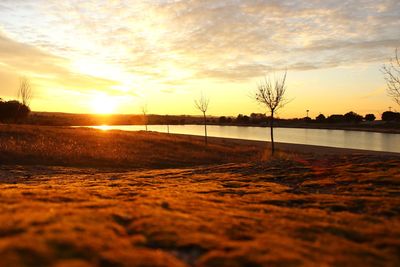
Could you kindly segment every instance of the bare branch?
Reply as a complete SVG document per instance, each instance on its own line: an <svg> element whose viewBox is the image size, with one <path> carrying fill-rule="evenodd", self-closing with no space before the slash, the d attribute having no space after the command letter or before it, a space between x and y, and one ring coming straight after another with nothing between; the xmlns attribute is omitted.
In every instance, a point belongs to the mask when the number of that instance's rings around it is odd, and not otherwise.
<svg viewBox="0 0 400 267"><path fill-rule="evenodd" d="M271 151L273 156L275 150L274 143L273 129L274 125L274 113L289 102L284 98L286 90L286 81L287 71L286 71L281 80L275 78L273 84L269 76L265 76L264 81L259 84L254 94L254 99L259 103L265 106L269 110L271 115L270 120Z"/></svg>
<svg viewBox="0 0 400 267"><path fill-rule="evenodd" d="M143 104L141 107L141 111L144 116L146 116L148 112L148 108L147 104Z"/></svg>
<svg viewBox="0 0 400 267"><path fill-rule="evenodd" d="M194 101L195 103L196 108L202 112L205 113L207 112L210 100L207 98L202 94L201 95L200 99Z"/></svg>
<svg viewBox="0 0 400 267"><path fill-rule="evenodd" d="M383 72L385 80L386 80L387 88L387 92L390 97L399 105L400 105L400 60L397 48L395 51L395 55L392 59L391 57L389 64L384 64L381 70Z"/></svg>
<svg viewBox="0 0 400 267"><path fill-rule="evenodd" d="M194 101L195 103L195 107L203 113L204 125L205 144L207 145L208 141L207 136L207 125L206 112L207 112L210 100L206 97L202 93L200 98L199 99Z"/></svg>
<svg viewBox="0 0 400 267"><path fill-rule="evenodd" d="M31 101L33 96L33 92L31 84L28 78L27 77L23 77L20 79L20 83L18 91L18 99L21 99L22 104L28 107L29 107Z"/></svg>
<svg viewBox="0 0 400 267"><path fill-rule="evenodd" d="M264 82L260 83L254 95L254 99L261 104L266 106L272 113L285 106L288 102L284 97L286 90L286 79L287 73L286 71L281 80L275 79L274 85L273 85L269 76L264 77Z"/></svg>

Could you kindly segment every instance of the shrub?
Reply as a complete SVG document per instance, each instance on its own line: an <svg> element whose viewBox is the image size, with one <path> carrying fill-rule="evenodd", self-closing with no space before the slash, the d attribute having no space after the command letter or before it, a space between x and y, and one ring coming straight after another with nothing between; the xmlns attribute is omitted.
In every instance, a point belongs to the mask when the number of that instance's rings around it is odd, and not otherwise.
<svg viewBox="0 0 400 267"><path fill-rule="evenodd" d="M3 122L14 121L18 121L27 117L30 112L30 111L29 107L15 100L7 101L1 101L0 99L0 121Z"/></svg>
<svg viewBox="0 0 400 267"><path fill-rule="evenodd" d="M368 114L365 116L365 120L368 121L374 121L376 118L374 114Z"/></svg>
<svg viewBox="0 0 400 267"><path fill-rule="evenodd" d="M326 119L325 115L321 114L320 114L316 117L316 121L321 122L325 121Z"/></svg>
<svg viewBox="0 0 400 267"><path fill-rule="evenodd" d="M352 111L349 112L344 115L344 120L347 122L361 122L363 119L364 118L360 115Z"/></svg>
<svg viewBox="0 0 400 267"><path fill-rule="evenodd" d="M398 112L386 111L382 113L382 117L381 115L383 121L400 121L400 113Z"/></svg>
<svg viewBox="0 0 400 267"><path fill-rule="evenodd" d="M343 122L344 120L344 115L338 114L332 114L334 115L330 115L327 119L328 122L332 123Z"/></svg>

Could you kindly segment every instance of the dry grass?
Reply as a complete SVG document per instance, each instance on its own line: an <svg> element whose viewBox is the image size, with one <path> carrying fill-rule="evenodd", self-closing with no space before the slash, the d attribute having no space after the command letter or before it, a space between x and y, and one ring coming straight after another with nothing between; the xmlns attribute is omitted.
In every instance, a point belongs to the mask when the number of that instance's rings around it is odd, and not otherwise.
<svg viewBox="0 0 400 267"><path fill-rule="evenodd" d="M51 165L93 167L156 168L176 167L233 162L247 162L260 158L262 148L255 146L233 145L227 142L210 143L206 148L200 138L192 137L162 134L154 132L138 132L106 131L78 128L64 128L37 126L20 126L0 125L0 164L30 164Z"/></svg>
<svg viewBox="0 0 400 267"><path fill-rule="evenodd" d="M323 156L283 154L272 160L260 162L237 163L244 159L250 160L259 149L255 147L225 147L233 143L215 144L203 151L198 151L203 144L192 139L149 133L126 134L121 132L104 133L91 130L39 128L33 130L17 127L0 130L1 140L20 148L19 142L12 143L10 136L18 136L18 140L37 140L13 155L14 159L25 163L24 150L38 163L51 162L59 163L65 152L70 165L82 166L81 159L95 166L115 166L106 160L121 160L121 166L150 168L143 170L80 168L28 165L0 165L0 266L237 266L400 266L400 161L399 157L354 155L344 156ZM152 166L161 167L162 157L173 157L177 162L168 161L168 168L175 164L191 167L151 170ZM35 149L57 141L58 146L42 157ZM136 156L138 163L128 156L133 151L140 151L146 151L142 160ZM233 161L232 162L198 167L193 165ZM88 148L79 148L79 144L89 140ZM71 149L64 149L62 144L75 143ZM0 151L13 151L2 143ZM95 153L91 151L98 143L102 144ZM107 155L115 147L118 155ZM73 151L74 146L80 150L80 154ZM86 155L93 155L89 161L85 159ZM122 146L131 144L125 151ZM167 150L174 149L173 156Z"/></svg>

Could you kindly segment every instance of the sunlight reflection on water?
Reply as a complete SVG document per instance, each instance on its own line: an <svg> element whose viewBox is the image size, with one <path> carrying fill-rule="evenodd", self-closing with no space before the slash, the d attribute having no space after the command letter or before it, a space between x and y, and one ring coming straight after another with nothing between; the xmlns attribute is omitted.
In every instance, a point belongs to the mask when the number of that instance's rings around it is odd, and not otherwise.
<svg viewBox="0 0 400 267"><path fill-rule="evenodd" d="M105 131L113 129L111 126L107 125L101 125L99 126L91 126L90 128L98 129L101 130Z"/></svg>

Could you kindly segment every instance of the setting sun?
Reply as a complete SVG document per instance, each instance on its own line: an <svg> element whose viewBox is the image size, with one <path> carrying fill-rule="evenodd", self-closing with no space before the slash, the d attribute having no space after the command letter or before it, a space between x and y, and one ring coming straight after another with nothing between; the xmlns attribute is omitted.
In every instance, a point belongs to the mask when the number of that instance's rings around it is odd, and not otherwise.
<svg viewBox="0 0 400 267"><path fill-rule="evenodd" d="M63 0L0 0L0 266L164 266L353 266L400 266L400 0L207 0Z"/></svg>
<svg viewBox="0 0 400 267"><path fill-rule="evenodd" d="M91 102L91 109L93 113L100 114L109 114L114 113L118 104L114 99L106 95L99 95L95 97L94 97L92 101Z"/></svg>

